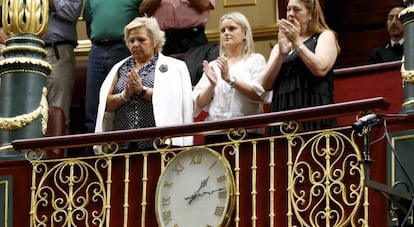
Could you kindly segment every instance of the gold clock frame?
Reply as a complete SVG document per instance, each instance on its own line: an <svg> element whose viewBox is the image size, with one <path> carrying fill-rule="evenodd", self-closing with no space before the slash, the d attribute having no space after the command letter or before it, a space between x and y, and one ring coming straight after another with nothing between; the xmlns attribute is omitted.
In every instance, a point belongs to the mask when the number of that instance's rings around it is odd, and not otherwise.
<svg viewBox="0 0 414 227"><path fill-rule="evenodd" d="M203 151L210 153L224 168L226 172L226 186L228 190L227 203L227 209L222 217L222 220L219 226L225 227L229 225L232 219L232 215L234 210L235 204L235 182L231 167L229 163L225 157L221 155L216 151L212 149L205 147L193 147L182 151L178 153L173 153L173 157L169 159L165 157L172 153L163 154L164 159L167 163L162 170L157 182L156 192L155 199L155 214L157 221L159 227L164 226L161 219L158 205L160 200L160 188L164 178L169 171L173 171L173 165L177 159L178 160L183 157L188 155L189 153Z"/></svg>

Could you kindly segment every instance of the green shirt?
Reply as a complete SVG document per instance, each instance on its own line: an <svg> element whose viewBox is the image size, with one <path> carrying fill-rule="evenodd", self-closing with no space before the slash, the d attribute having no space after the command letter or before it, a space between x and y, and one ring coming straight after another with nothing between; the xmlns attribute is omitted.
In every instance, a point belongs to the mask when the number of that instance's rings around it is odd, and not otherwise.
<svg viewBox="0 0 414 227"><path fill-rule="evenodd" d="M139 6L142 0L86 0L83 15L84 20L88 23L90 23L91 35L91 40L123 40L124 36L124 27L135 18L139 16Z"/></svg>

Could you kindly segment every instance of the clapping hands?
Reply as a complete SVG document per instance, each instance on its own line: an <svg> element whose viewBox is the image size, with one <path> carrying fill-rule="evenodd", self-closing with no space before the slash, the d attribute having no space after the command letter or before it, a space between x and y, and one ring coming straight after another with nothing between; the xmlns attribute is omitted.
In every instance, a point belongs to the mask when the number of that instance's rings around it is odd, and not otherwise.
<svg viewBox="0 0 414 227"><path fill-rule="evenodd" d="M221 56L216 59L217 66L220 70L221 72L221 76L223 80L228 81L230 76L229 73L229 67L228 62L226 58ZM217 82L217 77L216 73L213 68L213 67L209 65L207 61L205 61L207 60L203 61L203 69L209 80L211 84L215 86Z"/></svg>
<svg viewBox="0 0 414 227"><path fill-rule="evenodd" d="M203 64L203 70L210 82L213 86L215 86L217 82L217 76L212 66L210 66L207 60L204 60L202 64Z"/></svg>
<svg viewBox="0 0 414 227"><path fill-rule="evenodd" d="M299 22L295 19L292 20L294 21L290 21L285 19L280 19L278 23L279 25L278 41L279 47L279 51L284 55L288 54L292 47L294 46L298 39L300 34L300 26Z"/></svg>

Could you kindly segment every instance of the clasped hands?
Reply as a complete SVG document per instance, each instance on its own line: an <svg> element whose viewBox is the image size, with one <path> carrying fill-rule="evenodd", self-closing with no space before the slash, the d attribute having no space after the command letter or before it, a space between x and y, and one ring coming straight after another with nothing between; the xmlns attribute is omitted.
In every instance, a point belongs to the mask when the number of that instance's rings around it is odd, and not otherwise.
<svg viewBox="0 0 414 227"><path fill-rule="evenodd" d="M141 94L142 90L143 90L143 86L141 77L139 76L135 70L131 70L131 71L127 73L126 78L126 82L125 95L124 93L125 98L129 99L133 94Z"/></svg>
<svg viewBox="0 0 414 227"><path fill-rule="evenodd" d="M279 27L278 41L280 53L284 55L288 54L291 50L292 48L297 49L301 44L298 38L299 38L300 34L300 28L301 30L300 24L297 19L294 18L292 22L286 19L281 19L278 21Z"/></svg>

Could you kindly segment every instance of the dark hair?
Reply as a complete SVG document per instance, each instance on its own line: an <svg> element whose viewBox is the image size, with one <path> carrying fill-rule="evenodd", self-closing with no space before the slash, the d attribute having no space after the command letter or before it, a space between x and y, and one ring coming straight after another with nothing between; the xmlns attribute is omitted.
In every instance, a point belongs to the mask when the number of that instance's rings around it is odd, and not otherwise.
<svg viewBox="0 0 414 227"><path fill-rule="evenodd" d="M390 6L386 12L385 17L386 19L388 16L388 15L391 11L392 10L395 8L403 8L405 9L406 7L407 6L401 3L394 3L394 4Z"/></svg>

